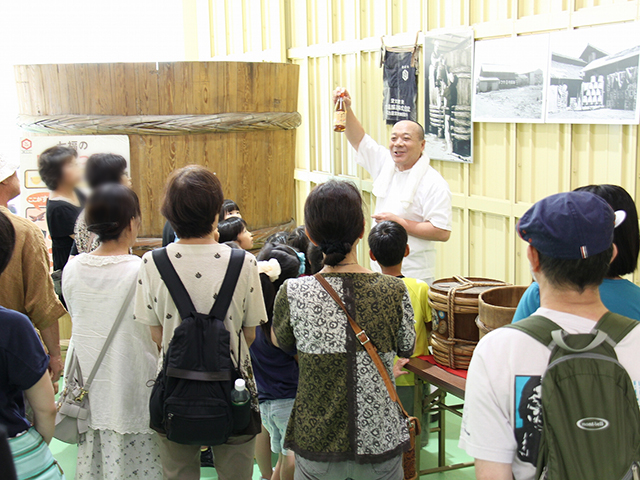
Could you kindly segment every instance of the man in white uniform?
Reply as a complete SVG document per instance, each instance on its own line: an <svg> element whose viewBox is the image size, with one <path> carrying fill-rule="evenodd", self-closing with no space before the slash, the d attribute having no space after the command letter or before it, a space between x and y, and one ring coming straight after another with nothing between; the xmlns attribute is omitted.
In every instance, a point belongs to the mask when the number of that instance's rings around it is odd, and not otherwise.
<svg viewBox="0 0 640 480"><path fill-rule="evenodd" d="M475 350L468 373L464 412L459 445L476 459L476 479L481 480L531 480L535 478L542 428L541 377L549 364L550 349L520 330L501 327L484 337ZM587 192L570 192L551 196L535 204L521 219L518 228L519 235L529 243L527 252L532 272L540 286L541 307L534 314L549 318L569 334L590 333L599 319L608 312L601 300L598 288L607 274L610 263L618 252L612 240L617 216L603 199ZM638 396L640 390L640 327L632 329L614 348L619 361L629 374Z"/></svg>
<svg viewBox="0 0 640 480"><path fill-rule="evenodd" d="M334 104L339 96L344 96L347 113L345 134L349 142L357 152L356 161L370 173L374 181L373 193L376 197L376 205L373 217L377 222L391 220L400 224L406 229L409 236L410 253L403 263L402 272L404 276L423 280L432 284L435 275L436 241L446 242L450 238L452 218L450 189L446 181L430 164L429 158L423 154L425 144L424 131L418 123L411 121L400 121L394 125L388 149L376 143L364 130L351 108L351 97L344 88L337 88L334 93ZM373 268L380 272L378 265L373 261Z"/></svg>

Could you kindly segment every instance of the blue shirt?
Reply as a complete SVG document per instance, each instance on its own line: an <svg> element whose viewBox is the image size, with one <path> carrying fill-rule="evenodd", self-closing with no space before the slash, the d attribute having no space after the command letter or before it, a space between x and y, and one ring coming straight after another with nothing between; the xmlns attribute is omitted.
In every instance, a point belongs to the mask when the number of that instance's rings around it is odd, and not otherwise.
<svg viewBox="0 0 640 480"><path fill-rule="evenodd" d="M633 319L640 321L640 287L625 279L605 279L599 289L601 299L606 308L612 312ZM525 292L518 305L513 321L514 323L533 315L540 306L540 294L538 282L533 282Z"/></svg>
<svg viewBox="0 0 640 480"><path fill-rule="evenodd" d="M26 430L31 426L25 415L25 409L23 392L36 384L46 372L49 364L49 359L31 322L26 316L18 312L0 307L0 324L1 328L0 341L0 422L6 426L10 438Z"/></svg>
<svg viewBox="0 0 640 480"><path fill-rule="evenodd" d="M267 341L266 337L261 327L256 327L256 337L250 348L253 370L258 390L259 401L286 399L295 398L297 393L299 368L297 362L293 356L276 347Z"/></svg>

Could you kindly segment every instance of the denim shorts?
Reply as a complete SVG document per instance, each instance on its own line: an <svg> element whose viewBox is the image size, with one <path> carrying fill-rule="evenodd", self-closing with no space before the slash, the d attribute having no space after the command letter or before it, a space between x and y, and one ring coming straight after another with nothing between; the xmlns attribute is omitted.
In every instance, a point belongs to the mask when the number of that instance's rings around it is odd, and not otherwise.
<svg viewBox="0 0 640 480"><path fill-rule="evenodd" d="M281 453L284 455L289 455L289 451L284 448L284 444L285 436L295 399L279 399L277 400L267 400L260 403L260 407L262 422L270 435L271 441L271 450L275 453Z"/></svg>

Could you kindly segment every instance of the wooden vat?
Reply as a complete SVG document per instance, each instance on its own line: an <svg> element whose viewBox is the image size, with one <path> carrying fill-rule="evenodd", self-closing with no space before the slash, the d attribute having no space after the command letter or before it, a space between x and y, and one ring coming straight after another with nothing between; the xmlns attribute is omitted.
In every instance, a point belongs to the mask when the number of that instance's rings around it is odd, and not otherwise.
<svg viewBox="0 0 640 480"><path fill-rule="evenodd" d="M173 116L188 116L191 121L227 113L244 122L242 126L215 133L172 131L170 126L164 132L124 129L129 134L131 154L131 175L134 188L140 197L142 212L141 237L160 237L164 221L159 209L166 177L175 169L188 164L201 164L217 173L223 185L225 197L234 199L241 207L243 215L252 230L288 223L292 219L294 210L294 180L295 128L299 123L297 108L299 67L293 64L230 62L178 62L174 63L141 63L42 65L23 65L15 67L22 127L42 134L44 124L49 125L45 133L87 134L78 125L52 128L46 121L58 122L64 115L76 120L82 116L91 116L96 133L123 133L101 129L100 123L107 124L110 118L121 124L129 118L133 120ZM290 113L298 118L284 127L253 120L268 113L274 115Z"/></svg>

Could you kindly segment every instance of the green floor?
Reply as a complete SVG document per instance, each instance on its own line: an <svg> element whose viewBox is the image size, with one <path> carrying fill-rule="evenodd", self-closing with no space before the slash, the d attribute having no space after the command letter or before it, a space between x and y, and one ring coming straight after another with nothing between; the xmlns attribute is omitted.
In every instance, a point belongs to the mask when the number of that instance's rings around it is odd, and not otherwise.
<svg viewBox="0 0 640 480"><path fill-rule="evenodd" d="M469 457L461 450L457 446L460 427L460 418L452 414L446 414L446 429L447 435L446 444L447 460L449 464L456 464L470 461ZM68 445L54 439L50 445L54 456L61 465L65 472L67 480L73 479L75 474L76 456L77 447L73 445ZM454 480L468 480L475 479L474 468L467 468L421 477L435 480L439 479ZM423 469L437 466L437 435L433 433L429 444L422 452L422 465ZM207 468L202 470L201 478L207 480L218 479L214 469ZM257 465L254 469L253 479L259 480L260 476Z"/></svg>

